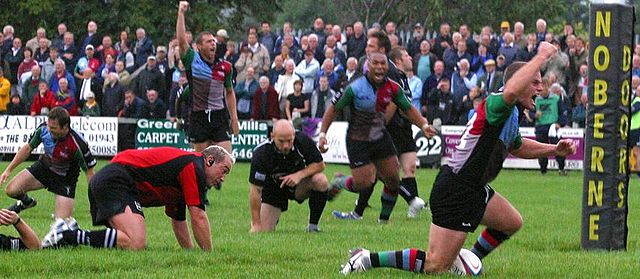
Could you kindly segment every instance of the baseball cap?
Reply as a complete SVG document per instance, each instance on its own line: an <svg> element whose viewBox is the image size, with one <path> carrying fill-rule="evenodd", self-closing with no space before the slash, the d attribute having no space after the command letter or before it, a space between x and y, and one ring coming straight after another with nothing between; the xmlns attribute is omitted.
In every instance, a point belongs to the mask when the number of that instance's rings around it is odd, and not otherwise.
<svg viewBox="0 0 640 279"><path fill-rule="evenodd" d="M86 93L85 96L87 99L90 98L95 98L95 94L92 92L90 91Z"/></svg>
<svg viewBox="0 0 640 279"><path fill-rule="evenodd" d="M510 23L507 21L502 21L500 27L503 28L510 28Z"/></svg>

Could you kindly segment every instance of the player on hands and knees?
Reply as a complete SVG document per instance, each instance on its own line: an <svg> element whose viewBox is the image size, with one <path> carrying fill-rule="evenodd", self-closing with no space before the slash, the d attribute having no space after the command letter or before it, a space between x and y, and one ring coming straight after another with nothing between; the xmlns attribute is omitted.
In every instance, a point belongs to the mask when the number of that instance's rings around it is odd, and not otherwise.
<svg viewBox="0 0 640 279"><path fill-rule="evenodd" d="M326 152L326 146L327 140L325 134L335 117L337 112L348 106L352 108L351 117L347 134L347 151L353 176L337 176L332 183L331 188L346 189L352 192L358 192L370 189L378 177L382 180L389 192L396 192L396 197L399 189L399 163L392 140L385 126L385 110L391 103L395 103L407 116L410 121L420 127L428 137L433 136L436 132L410 103L400 86L387 78L388 62L385 54L375 52L368 54L368 71L366 75L355 80L349 85L344 93L335 97L323 117L319 142L320 151Z"/></svg>
<svg viewBox="0 0 640 279"><path fill-rule="evenodd" d="M0 177L0 183L4 184L14 169L28 158L31 153L42 143L45 151L33 165L17 174L9 183L5 191L7 195L18 201L8 209L17 213L36 205L36 200L29 196L28 192L44 188L55 195L55 211L54 216L55 220L48 235L50 235L63 226L77 227L77 222L72 218L75 201L75 191L80 169L85 170L89 182L93 175L93 167L97 164L87 143L78 132L70 128L70 115L63 107L55 107L49 112L47 122L40 125L31 136L29 142L22 147Z"/></svg>
<svg viewBox="0 0 640 279"><path fill-rule="evenodd" d="M542 42L535 57L529 63L515 62L504 71L506 84L503 92L494 93L487 97L469 122L449 162L441 168L433 187L430 198L432 217L429 238L429 247L427 252L415 249L372 253L365 249L354 250L352 256L342 270L344 274L361 271L375 267L393 267L414 272L441 273L448 271L459 254L469 232L473 232L481 224L486 226L472 250L481 259L520 229L523 222L520 213L502 196L491 188L488 183L495 179L502 167L504 161L509 153L517 157L529 159L552 156L564 156L575 153L576 147L572 140L564 139L554 145L540 143L520 136L518 122L519 108L534 109L533 97L542 90L541 67L547 60L557 53L557 49L549 43Z"/></svg>
<svg viewBox="0 0 640 279"><path fill-rule="evenodd" d="M279 120L274 123L274 127L271 136L271 140L260 145L254 151L252 160L249 180L251 184L250 195L250 207L252 218L251 232L274 231L282 212L288 210L288 200L294 200L300 203L309 198L309 222L307 232L319 232L318 224L327 200L328 181L323 172L325 166L320 152L316 146L314 141L301 132L296 132L291 122L284 120Z"/></svg>
<svg viewBox="0 0 640 279"><path fill-rule="evenodd" d="M93 225L103 225L109 227L105 230L91 231L67 228L44 240L43 247L56 247L70 245L88 245L92 247L118 248L134 250L144 249L146 242L146 231L143 207L165 206L165 214L171 218L173 231L180 246L187 249L193 248L185 214L189 211L193 235L199 247L207 251L212 250L212 244L209 220L205 210L206 192L214 185L222 182L231 169L235 159L222 147L213 145L200 152L188 152L176 148L164 147L142 150L127 150L116 155L109 164L99 171L89 185L89 199Z"/></svg>

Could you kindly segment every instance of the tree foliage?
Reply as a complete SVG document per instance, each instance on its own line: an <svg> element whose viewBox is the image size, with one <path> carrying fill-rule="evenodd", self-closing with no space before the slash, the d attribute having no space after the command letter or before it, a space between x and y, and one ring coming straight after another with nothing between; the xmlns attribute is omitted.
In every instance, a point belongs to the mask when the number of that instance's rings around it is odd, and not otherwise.
<svg viewBox="0 0 640 279"><path fill-rule="evenodd" d="M124 29L133 32L140 27L144 28L154 40L165 42L175 33L175 23L177 11L178 0L165 0L161 1L153 0L96 0L76 1L54 0L2 0L0 11L0 22L14 26L18 37L27 38L34 37L37 27L45 27L50 37L57 33L56 28L59 23L65 23L70 31L80 35L86 32L87 21L93 20L97 23L99 33L117 35ZM198 0L191 2L191 8L188 12L187 19L187 28L194 32L224 28L230 31L241 31L246 18L253 18L260 20L273 21L280 8L277 0L249 1L215 0Z"/></svg>

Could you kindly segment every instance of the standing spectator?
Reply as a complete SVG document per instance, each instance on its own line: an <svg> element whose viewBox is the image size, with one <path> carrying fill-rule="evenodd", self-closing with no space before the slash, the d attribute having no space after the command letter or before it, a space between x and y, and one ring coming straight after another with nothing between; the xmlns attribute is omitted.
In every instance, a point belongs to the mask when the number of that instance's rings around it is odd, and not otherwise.
<svg viewBox="0 0 640 279"><path fill-rule="evenodd" d="M493 31L491 27L489 26L484 26L481 31L480 42L480 43L485 45L487 48L488 52L492 54L495 57L497 57L497 53L500 47L500 44L498 39L493 35Z"/></svg>
<svg viewBox="0 0 640 279"><path fill-rule="evenodd" d="M276 55L274 58L274 62L273 66L269 71L266 76L268 77L271 82L271 85L275 85L277 81L279 76L285 73L284 62L285 61L281 55Z"/></svg>
<svg viewBox="0 0 640 279"><path fill-rule="evenodd" d="M110 73L114 73L116 72L115 65L115 56L110 55L112 54L108 54L105 56L105 60L98 70L97 73L96 77L99 84L104 84L104 82L106 78Z"/></svg>
<svg viewBox="0 0 640 279"><path fill-rule="evenodd" d="M442 78L449 76L445 72L444 62L438 59L434 64L434 69L433 74L429 76L423 84L423 88L422 93L423 99L427 97L430 92L435 89L439 85ZM423 102L424 104L424 99Z"/></svg>
<svg viewBox="0 0 640 279"><path fill-rule="evenodd" d="M126 118L143 118L145 115L145 110L146 102L141 98L136 96L135 92L131 90L126 90L124 96L123 107L119 115Z"/></svg>
<svg viewBox="0 0 640 279"><path fill-rule="evenodd" d="M227 43L226 43L229 38L227 31L225 29L221 29L217 31L216 32L216 59L222 59L226 55L227 49Z"/></svg>
<svg viewBox="0 0 640 279"><path fill-rule="evenodd" d="M284 22L283 26L282 33L275 41L273 53L276 55L280 54L281 48L281 47L285 42L285 37L289 36L292 40L289 46L292 51L295 44L296 48L299 45L297 40L294 37L292 32L293 32L292 26L290 22Z"/></svg>
<svg viewBox="0 0 640 279"><path fill-rule="evenodd" d="M570 36L574 36L574 29L572 24L568 22L567 21L564 25L563 30L563 35L560 36L559 40L561 47L561 51L566 51L568 47L567 42L567 38Z"/></svg>
<svg viewBox="0 0 640 279"><path fill-rule="evenodd" d="M310 50L313 51L314 58L319 62L324 60L323 47L320 45L318 36L315 34L310 34L308 37L308 49L306 50Z"/></svg>
<svg viewBox="0 0 640 279"><path fill-rule="evenodd" d="M96 101L95 94L92 92L88 92L86 95L86 100L83 105L81 110L81 114L84 116L95 116L93 117L101 116L101 110L99 105Z"/></svg>
<svg viewBox="0 0 640 279"><path fill-rule="evenodd" d="M572 128L585 128L586 122L586 106L588 101L587 94L580 94L580 101L572 110ZM640 109L640 103L636 102L638 91L636 90L634 98L635 104L632 101L632 108L631 112L632 118L632 123L631 128L633 132L633 128L640 128L640 126L634 127L633 115ZM637 145L637 136L635 137L631 136L632 142ZM640 124L640 122L636 122L635 125Z"/></svg>
<svg viewBox="0 0 640 279"><path fill-rule="evenodd" d="M588 72L587 74L588 67L586 64L582 64L581 66L580 64L580 77L577 82L577 88L576 92L574 92L575 99L577 104L580 103L580 99L582 95L584 95L588 94L588 88L589 84L588 79Z"/></svg>
<svg viewBox="0 0 640 279"><path fill-rule="evenodd" d="M479 78L485 75L486 71L485 65L488 60L493 60L494 58L492 54L488 53L488 51L485 45L481 44L477 47L477 53L475 54L470 62L471 66L470 67L471 71L475 72ZM495 64L495 59L494 61L494 66Z"/></svg>
<svg viewBox="0 0 640 279"><path fill-rule="evenodd" d="M285 111L285 106L286 100L289 95L293 94L294 90L294 85L295 81L300 80L300 76L294 73L295 65L291 60L285 62L285 73L279 76L277 81L274 87L278 93L279 97L279 110L281 114L279 118L286 118ZM312 56L310 53L311 58L312 60Z"/></svg>
<svg viewBox="0 0 640 279"><path fill-rule="evenodd" d="M75 44L74 34L67 31L64 35L64 42L63 47L59 50L61 50L61 57L64 61L65 67L68 72L73 72L76 65L78 51Z"/></svg>
<svg viewBox="0 0 640 279"><path fill-rule="evenodd" d="M342 85L340 89L341 92L343 92L347 85L354 80L361 76L362 76L362 74L358 69L358 63L356 58L354 57L350 57L347 61L347 65L345 73L345 81Z"/></svg>
<svg viewBox="0 0 640 279"><path fill-rule="evenodd" d="M258 42L257 34L251 32L247 37L247 45L253 54L255 64L255 68L254 68L259 75L263 75L267 73L271 65L270 56L269 52L265 46Z"/></svg>
<svg viewBox="0 0 640 279"><path fill-rule="evenodd" d="M446 68L446 72L450 74L454 72L458 63L463 59L465 59L470 62L472 59L471 55L467 51L467 46L465 41L461 37L460 33L455 33L453 36L454 47L449 48L445 51L444 56L444 60Z"/></svg>
<svg viewBox="0 0 640 279"><path fill-rule="evenodd" d="M54 66L54 72L51 76L51 78L49 81L49 88L54 92L59 92L59 80L63 78L67 79L67 84L72 95L75 96L76 89L76 85L75 80L73 76L70 72L66 70L65 66L65 62L61 59L56 59Z"/></svg>
<svg viewBox="0 0 640 279"><path fill-rule="evenodd" d="M303 85L302 93L307 94L311 94L314 88L315 79L320 67L319 62L315 58L312 50L308 49L305 53L305 59L298 64L295 69L295 73L303 78L304 82L304 87Z"/></svg>
<svg viewBox="0 0 640 279"><path fill-rule="evenodd" d="M518 61L527 62L531 60L537 53L537 39L536 34L532 33L527 36L527 45L523 48L520 49L518 53L517 58Z"/></svg>
<svg viewBox="0 0 640 279"><path fill-rule="evenodd" d="M154 49L152 40L146 36L146 31L142 28L138 28L136 31L136 37L137 39L134 45L133 52L135 59L135 63L136 67L140 67L144 64L148 57L152 56Z"/></svg>
<svg viewBox="0 0 640 279"><path fill-rule="evenodd" d="M239 58L240 53L238 51L236 42L229 40L231 41L227 41L226 50L225 54L223 58L224 60L229 61L232 65L236 65L235 64Z"/></svg>
<svg viewBox="0 0 640 279"><path fill-rule="evenodd" d="M78 109L76 101L74 97L73 91L71 91L69 86L70 82L65 78L61 78L58 82L59 87L56 93L56 101L55 106L59 106L65 108L68 112L70 116L78 116Z"/></svg>
<svg viewBox="0 0 640 279"><path fill-rule="evenodd" d="M546 21L542 19L538 19L536 22L536 34L537 42L539 43L546 40L545 39L547 34L547 26Z"/></svg>
<svg viewBox="0 0 640 279"><path fill-rule="evenodd" d="M79 101L79 105L82 107L87 100L88 97L91 93L96 99L96 95L100 101L102 97L101 88L102 90L102 84L100 84L96 81L95 74L91 68L87 67L83 72L82 76L79 80L80 87L77 96L77 100Z"/></svg>
<svg viewBox="0 0 640 279"><path fill-rule="evenodd" d="M6 74L10 81L12 85L12 93L18 93L18 71L19 65L23 62L24 58L23 54L22 43L20 38L14 38L12 42L11 48L6 52L4 59L5 62L8 66L9 73Z"/></svg>
<svg viewBox="0 0 640 279"><path fill-rule="evenodd" d="M499 43L500 48L501 47L505 45L504 35L507 33L510 33L510 23L507 21L502 21L500 27L500 35L498 39Z"/></svg>
<svg viewBox="0 0 640 279"><path fill-rule="evenodd" d="M128 87L131 81L131 77L128 71L125 69L125 65L123 61L118 60L115 64L115 70L118 75L119 79L119 83L124 87Z"/></svg>
<svg viewBox="0 0 640 279"><path fill-rule="evenodd" d="M439 29L439 33L434 41L433 52L439 59L443 59L444 55L444 51L449 48L454 47L453 40L450 34L450 25L447 23L442 23Z"/></svg>
<svg viewBox="0 0 640 279"><path fill-rule="evenodd" d="M41 67L41 76L44 80L48 81L52 78L51 77L55 71L55 62L58 58L59 59L57 47L53 46L49 49L48 56L48 57L44 62L40 63Z"/></svg>
<svg viewBox="0 0 640 279"><path fill-rule="evenodd" d="M312 91L319 86L319 78L323 76L327 76L330 88L336 91L340 91L340 74L334 71L334 65L332 60L327 59L323 62L322 67L317 73L317 77L316 77Z"/></svg>
<svg viewBox="0 0 640 279"><path fill-rule="evenodd" d="M549 81L545 79L542 92L536 97L535 104L536 113L535 114L536 119L535 130L536 140L539 142L556 144L559 140L556 131L565 123L560 123L561 103L559 96L555 94L550 94L550 86ZM547 174L548 157L538 158L541 174ZM564 169L565 164L564 157L558 157L557 155L556 159L559 169L559 173L562 175L566 175L566 171ZM550 132L551 128L554 131Z"/></svg>
<svg viewBox="0 0 640 279"><path fill-rule="evenodd" d="M125 41L121 41L119 46L118 53L117 57L116 58L117 61L122 61L127 72L131 73L136 70L135 57L131 49L130 45L126 42L126 38L125 37ZM127 33L123 31L123 35Z"/></svg>
<svg viewBox="0 0 640 279"><path fill-rule="evenodd" d="M270 57L274 57L274 50L276 38L276 36L271 30L270 22L264 21L261 24L261 31L259 34L259 40L262 45L267 49L270 56Z"/></svg>
<svg viewBox="0 0 640 279"><path fill-rule="evenodd" d="M96 73L100 67L100 63L99 59L95 57L95 49L93 45L87 45L85 48L85 55L79 58L74 71L74 76L79 80L84 78L84 73L87 68L91 69L93 73Z"/></svg>
<svg viewBox="0 0 640 279"><path fill-rule="evenodd" d="M302 81L299 80L294 82L294 93L288 96L286 100L285 109L287 119L291 121L298 118L308 118L310 115L310 107L309 100L307 95L302 93L303 86Z"/></svg>
<svg viewBox="0 0 640 279"><path fill-rule="evenodd" d="M324 46L326 41L325 24L324 20L320 17L318 17L314 20L313 29L307 35L315 34L317 36L318 42L318 46L321 50Z"/></svg>
<svg viewBox="0 0 640 279"><path fill-rule="evenodd" d="M12 47L13 47L14 37L14 29L11 25L7 25L3 27L3 33L4 39L0 47L2 48L3 57L2 59L10 52ZM5 61L0 61L0 62L4 62ZM4 65L4 63L1 64Z"/></svg>
<svg viewBox="0 0 640 279"><path fill-rule="evenodd" d="M168 109L165 103L159 98L159 93L155 90L151 89L146 92L146 99L148 100L145 104L142 115L142 118L153 119L166 119L166 115Z"/></svg>
<svg viewBox="0 0 640 279"><path fill-rule="evenodd" d="M25 46L30 49L34 50L40 47L40 40L44 40L44 43L45 41L47 47L49 47L51 43L46 37L46 31L43 27L39 27L36 32L36 36L26 42Z"/></svg>
<svg viewBox="0 0 640 279"><path fill-rule="evenodd" d="M23 48L23 57L24 57L23 61L19 64L17 72L18 78L18 85L21 86L23 85L23 81L30 77L32 67L38 65L36 61L34 60L33 59L33 52L31 49L27 48ZM22 88L18 91L22 93Z"/></svg>
<svg viewBox="0 0 640 279"><path fill-rule="evenodd" d="M463 96L468 94L470 88L477 85L477 78L475 74L470 71L469 63L467 59L462 59L458 64L458 70L453 73L451 80L451 91L454 97L457 101L461 100Z"/></svg>
<svg viewBox="0 0 640 279"><path fill-rule="evenodd" d="M55 47L58 49L62 49L64 46L64 36L67 31L67 27L64 23L60 23L57 27L57 32L56 36L53 37L51 42L51 46Z"/></svg>
<svg viewBox="0 0 640 279"><path fill-rule="evenodd" d="M458 121L458 125L463 125L467 123L471 118L475 112L474 108L477 106L477 102L482 100L483 98L477 86L474 86L469 89L469 93L463 97L461 102L457 106L456 111L459 116Z"/></svg>
<svg viewBox="0 0 640 279"><path fill-rule="evenodd" d="M437 56L431 52L431 43L427 40L422 40L419 44L419 52L414 55L413 60L414 62L415 60L413 72L419 77L422 82L425 82L429 76L433 73L433 68L437 60Z"/></svg>
<svg viewBox="0 0 640 279"><path fill-rule="evenodd" d="M93 21L89 21L87 25L87 33L80 41L80 49L84 49L89 45L96 46L100 46L102 37L101 36L97 34L97 24ZM82 53L78 56L83 57L86 55L86 51L85 53ZM94 71L96 70L95 68Z"/></svg>
<svg viewBox="0 0 640 279"><path fill-rule="evenodd" d="M505 32L503 36L503 45L499 48L498 53L498 55L502 55L505 56L505 67L507 67L514 61L515 61L517 53L518 53L518 47L514 42L513 34L509 32Z"/></svg>
<svg viewBox="0 0 640 279"><path fill-rule="evenodd" d="M278 92L270 84L268 77L262 76L259 81L259 88L256 89L255 94L253 98L253 103L252 120L270 120L274 121L280 118L279 102L278 97Z"/></svg>
<svg viewBox="0 0 640 279"><path fill-rule="evenodd" d="M11 85L10 81L6 78L4 76L4 72L1 66L0 69L0 114L6 113L6 107L9 102L10 102L9 98L11 94Z"/></svg>
<svg viewBox="0 0 640 279"><path fill-rule="evenodd" d="M244 80L238 82L234 89L236 95L238 115L239 119L250 119L252 111L252 103L255 92L259 85L255 78L255 71L252 67L248 67L246 71L246 75Z"/></svg>
<svg viewBox="0 0 640 279"><path fill-rule="evenodd" d="M410 69L406 69L405 71L410 89L412 94L411 98L411 102L414 107L419 111L421 110L421 105L422 93L423 83L419 77L413 74L415 73Z"/></svg>
<svg viewBox="0 0 640 279"><path fill-rule="evenodd" d="M515 45L517 45L519 49L522 49L526 47L528 42L527 41L527 36L524 32L524 24L521 22L516 22L514 25L514 34L513 32L514 37L514 41Z"/></svg>
<svg viewBox="0 0 640 279"><path fill-rule="evenodd" d="M555 77L555 82L560 83L563 87L567 88L572 83L574 84L573 88L575 89L575 82L571 76L566 75L571 72L569 68L570 64L569 58L564 52L560 52L551 58L545 63L541 69L544 74L543 78L549 79L552 73ZM558 48L561 46L557 40L553 40L553 45ZM573 96L574 91L572 91L570 96ZM574 79L578 80L579 75Z"/></svg>
<svg viewBox="0 0 640 279"><path fill-rule="evenodd" d="M503 72L496 70L496 62L492 59L490 59L485 62L484 66L486 71L484 75L477 80L477 86L479 89L480 93L484 95L492 93L496 93L503 85Z"/></svg>
<svg viewBox="0 0 640 279"><path fill-rule="evenodd" d="M23 84L22 94L24 103L26 108L30 108L32 102L34 98L38 93L39 87L39 82L47 82L41 78L41 69L37 64L32 66L31 71L31 77L26 80Z"/></svg>
<svg viewBox="0 0 640 279"><path fill-rule="evenodd" d="M353 29L353 36L348 36L347 41L347 57L354 57L357 59L365 55L365 51L367 39L364 32L364 28L362 22L354 22Z"/></svg>
<svg viewBox="0 0 640 279"><path fill-rule="evenodd" d="M437 127L439 122L440 125L452 125L456 124L455 111L455 102L450 90L450 79L444 75L440 80L436 88L427 94L423 93L422 112L430 123L432 123Z"/></svg>
<svg viewBox="0 0 640 279"><path fill-rule="evenodd" d="M325 60L331 60L334 66L333 71L339 74L340 75L344 74L345 68L341 61L335 56L334 50L330 48L326 48L324 55L325 56ZM345 62L346 64L346 59Z"/></svg>
<svg viewBox="0 0 640 279"><path fill-rule="evenodd" d="M189 131L188 122L189 124L190 104L187 98L180 99L182 95L188 87L188 81L186 73L182 71L177 81L177 85L172 88L171 91L168 107L169 111L169 115L171 122L176 121L181 124L184 131Z"/></svg>
<svg viewBox="0 0 640 279"><path fill-rule="evenodd" d="M240 51L240 55L237 61L234 65L237 73L236 79L241 81L246 79L247 71L250 68L254 69L259 69L260 66L255 55L248 46L243 46Z"/></svg>
<svg viewBox="0 0 640 279"><path fill-rule="evenodd" d="M416 23L413 29L412 36L409 41L408 44L407 50L409 54L413 57L416 62L415 58L421 51L421 47L422 41L426 40L425 39L424 35L424 29L421 24L422 23ZM428 46L431 47L431 45Z"/></svg>
<svg viewBox="0 0 640 279"><path fill-rule="evenodd" d="M474 40L473 36L470 31L468 25L464 24L462 24L459 28L459 33L461 34L462 38L466 43L467 47L467 51L469 54L473 54L477 52L478 45L476 41Z"/></svg>
<svg viewBox="0 0 640 279"><path fill-rule="evenodd" d="M38 91L31 103L31 106L29 107L31 116L40 115L48 115L49 111L55 107L57 100L55 95L49 88L45 81L40 81L38 84Z"/></svg>
<svg viewBox="0 0 640 279"><path fill-rule="evenodd" d="M49 58L49 51L50 47L46 44L49 42L46 38L38 41L38 45L34 52L34 60L41 65Z"/></svg>
<svg viewBox="0 0 640 279"><path fill-rule="evenodd" d="M156 66L156 57L152 55L148 56L146 66L133 81L131 87L134 91L138 97L145 99L149 90L155 90L160 95L164 96L164 78Z"/></svg>
<svg viewBox="0 0 640 279"><path fill-rule="evenodd" d="M323 53L324 51L325 53L327 49L331 49L332 50L335 57L334 62L335 66L341 65L345 65L346 63L347 58L345 53L338 47L336 37L332 35L330 35L326 37L326 42ZM326 56L325 54L325 58L326 60Z"/></svg>
<svg viewBox="0 0 640 279"><path fill-rule="evenodd" d="M106 75L105 80L102 91L103 95L101 104L101 108L102 116L114 117L117 116L118 110L122 104L124 97L124 87L120 83L118 73L112 72Z"/></svg>
<svg viewBox="0 0 640 279"><path fill-rule="evenodd" d="M346 42L346 36L342 35L341 28L340 26L336 24L332 28L332 32L331 34L335 37L337 42L336 44L339 49L343 51L343 53L345 52ZM346 52L345 55L346 57Z"/></svg>
<svg viewBox="0 0 640 279"><path fill-rule="evenodd" d="M123 51L123 47L128 48L130 48L130 45L128 41L128 35L127 31L121 31L119 36L119 40L115 43L114 48L118 53L122 53Z"/></svg>
<svg viewBox="0 0 640 279"><path fill-rule="evenodd" d="M323 75L319 77L319 85L313 92L311 96L310 103L311 112L310 115L313 118L323 118L324 113L331 103L331 99L332 100L336 94L334 90L330 88L329 83L328 77Z"/></svg>
<svg viewBox="0 0 640 279"><path fill-rule="evenodd" d="M98 55L95 56L99 58L100 63L102 64L106 63L106 56L111 55L115 60L116 56L117 58L118 52L113 46L112 40L111 36L104 36L102 39L102 44L97 47L96 51L99 51Z"/></svg>

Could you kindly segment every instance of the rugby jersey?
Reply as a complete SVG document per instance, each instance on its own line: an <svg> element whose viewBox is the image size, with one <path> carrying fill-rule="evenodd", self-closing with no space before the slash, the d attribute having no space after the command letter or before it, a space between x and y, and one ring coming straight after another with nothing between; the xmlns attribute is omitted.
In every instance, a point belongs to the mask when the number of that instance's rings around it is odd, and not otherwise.
<svg viewBox="0 0 640 279"><path fill-rule="evenodd" d="M69 128L69 132L63 139L54 139L46 124L42 123L32 134L29 143L30 147L35 150L42 142L44 149L44 153L40 156L39 160L53 172L61 176L73 175L78 176L80 167L85 171L89 168L93 168L97 163L90 150L88 144L81 135L71 128Z"/></svg>

